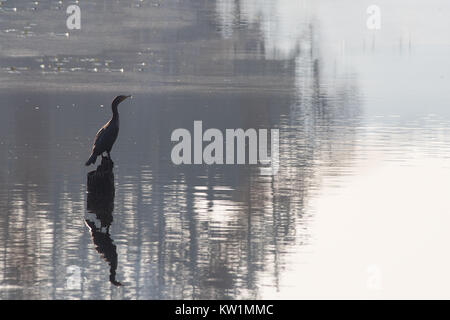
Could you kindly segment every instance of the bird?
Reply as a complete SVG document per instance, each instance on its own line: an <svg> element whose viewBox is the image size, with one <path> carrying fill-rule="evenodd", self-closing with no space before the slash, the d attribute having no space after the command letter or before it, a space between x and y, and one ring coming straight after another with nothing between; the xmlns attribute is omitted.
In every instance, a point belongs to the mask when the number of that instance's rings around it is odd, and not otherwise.
<svg viewBox="0 0 450 320"><path fill-rule="evenodd" d="M111 106L113 115L111 119L98 131L94 140L90 157L85 164L87 167L91 164L95 164L97 157L105 152L107 153L109 159L111 159L110 153L113 145L117 138L119 130L119 120L118 105L123 101L132 95L118 95L113 101Z"/></svg>

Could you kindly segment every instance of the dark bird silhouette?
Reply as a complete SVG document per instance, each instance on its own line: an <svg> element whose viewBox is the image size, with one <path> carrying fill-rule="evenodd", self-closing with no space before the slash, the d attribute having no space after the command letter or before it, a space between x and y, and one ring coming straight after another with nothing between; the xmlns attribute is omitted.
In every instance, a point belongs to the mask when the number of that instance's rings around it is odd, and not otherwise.
<svg viewBox="0 0 450 320"><path fill-rule="evenodd" d="M112 111L113 115L110 121L107 122L97 133L93 144L91 156L85 164L87 167L91 164L95 164L97 157L107 151L108 158L111 159L110 154L112 147L116 140L118 135L119 129L119 119L118 106L122 101L131 96L132 95L121 95L116 97L112 103Z"/></svg>

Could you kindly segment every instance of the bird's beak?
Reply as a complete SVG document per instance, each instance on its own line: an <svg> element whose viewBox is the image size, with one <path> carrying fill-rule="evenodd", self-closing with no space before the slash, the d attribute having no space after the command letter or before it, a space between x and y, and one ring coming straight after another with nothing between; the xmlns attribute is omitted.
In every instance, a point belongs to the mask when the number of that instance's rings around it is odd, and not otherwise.
<svg viewBox="0 0 450 320"><path fill-rule="evenodd" d="M132 98L132 95L126 95L128 96L124 96L124 97L121 101L121 102L127 99L128 98Z"/></svg>

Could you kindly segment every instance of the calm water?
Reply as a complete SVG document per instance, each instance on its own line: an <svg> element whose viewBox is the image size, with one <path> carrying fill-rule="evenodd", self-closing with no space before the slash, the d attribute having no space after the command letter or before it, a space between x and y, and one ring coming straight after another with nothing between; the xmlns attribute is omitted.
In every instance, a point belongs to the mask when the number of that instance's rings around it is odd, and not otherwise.
<svg viewBox="0 0 450 320"><path fill-rule="evenodd" d="M67 30L65 10L69 4L56 1L2 1L0 8L0 87L2 115L0 119L0 299L229 299L252 298L448 297L450 256L447 252L450 205L447 193L450 188L450 41L448 37L450 6L447 1L378 1L382 14L381 30L367 30L367 3L344 1L338 5L332 1L256 0L176 1L97 1L81 2L81 30ZM173 165L170 158L172 130L179 128L193 129L193 120L202 120L204 128L275 128L280 130L280 170L276 176L262 176L257 165ZM85 167L95 132L111 116L110 103L117 94L133 94L133 98L120 105L121 133L113 149L115 197L88 202L86 180L90 169Z"/></svg>

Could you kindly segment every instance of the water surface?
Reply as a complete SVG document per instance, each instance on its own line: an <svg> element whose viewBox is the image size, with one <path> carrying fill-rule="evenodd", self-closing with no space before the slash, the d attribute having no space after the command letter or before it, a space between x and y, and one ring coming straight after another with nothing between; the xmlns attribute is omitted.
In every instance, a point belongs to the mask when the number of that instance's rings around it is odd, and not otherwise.
<svg viewBox="0 0 450 320"><path fill-rule="evenodd" d="M66 30L66 4L55 1L3 1L0 10L0 84L2 115L0 122L0 293L1 299L200 299L370 297L447 297L449 257L446 251L449 204L445 195L450 186L449 65L450 41L442 30L448 30L450 6L444 1L397 1L379 1L383 19L381 30L368 30L365 25L367 4L348 0L338 7L333 1L230 1L80 1L82 30ZM280 170L276 176L262 176L257 165L174 165L170 160L172 130L179 128L193 129L193 121L202 119L204 128L269 128L280 129ZM86 181L89 168L84 167L96 131L110 116L110 103L117 94L133 94L133 98L120 105L121 131L113 150L115 195L111 200L88 201ZM112 219L99 219L99 213L112 213ZM120 287L110 282L112 271Z"/></svg>

